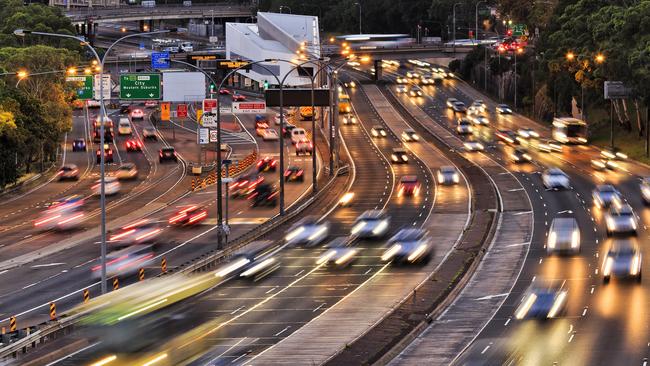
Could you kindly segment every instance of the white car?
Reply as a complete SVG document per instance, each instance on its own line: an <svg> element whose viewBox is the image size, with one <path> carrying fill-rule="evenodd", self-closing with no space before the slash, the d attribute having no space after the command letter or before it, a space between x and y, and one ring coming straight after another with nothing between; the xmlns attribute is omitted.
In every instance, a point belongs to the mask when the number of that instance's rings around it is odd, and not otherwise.
<svg viewBox="0 0 650 366"><path fill-rule="evenodd" d="M605 256L602 269L603 283L608 284L612 275L620 278L633 277L637 282L641 282L642 274L642 254L638 245L628 240L615 240Z"/></svg>
<svg viewBox="0 0 650 366"><path fill-rule="evenodd" d="M566 307L568 292L564 286L564 282L541 280L537 279L531 285L522 298L520 303L515 312L515 319L519 320L531 318L542 319L549 319L556 318L564 312Z"/></svg>
<svg viewBox="0 0 650 366"><path fill-rule="evenodd" d="M351 235L360 238L380 238L387 234L390 224L390 218L383 210L369 210L364 212L359 216L357 218L351 229Z"/></svg>
<svg viewBox="0 0 650 366"><path fill-rule="evenodd" d="M470 118L471 121L476 125L489 125L489 120L486 116L478 115Z"/></svg>
<svg viewBox="0 0 650 366"><path fill-rule="evenodd" d="M482 113L486 112L487 111L487 107L484 101L482 100L475 100L472 104L471 106L476 108Z"/></svg>
<svg viewBox="0 0 650 366"><path fill-rule="evenodd" d="M132 163L125 163L120 166L115 173L115 177L119 180L129 180L136 179L138 175L138 171L136 165Z"/></svg>
<svg viewBox="0 0 650 366"><path fill-rule="evenodd" d="M531 128L520 128L517 133L519 137L526 139L534 138L538 138L540 137L539 133L538 133Z"/></svg>
<svg viewBox="0 0 650 366"><path fill-rule="evenodd" d="M321 222L314 218L309 217L302 220L292 226L286 233L285 238L286 243L290 245L306 245L311 246L319 244L326 239L329 234L330 226L329 222L325 221Z"/></svg>
<svg viewBox="0 0 650 366"><path fill-rule="evenodd" d="M613 205L618 205L622 203L622 199L620 194L618 190L611 185L607 184L603 185L598 185L592 193L594 203L597 207L604 208L608 208Z"/></svg>
<svg viewBox="0 0 650 366"><path fill-rule="evenodd" d="M416 262L427 263L430 259L432 250L432 246L428 238L428 234L425 230L419 229L402 229L389 240L387 248L381 256L382 262L393 261L393 263L418 263Z"/></svg>
<svg viewBox="0 0 650 366"><path fill-rule="evenodd" d="M569 189L570 187L569 177L561 170L558 168L551 168L543 172L542 177L543 184L545 188L550 189Z"/></svg>
<svg viewBox="0 0 650 366"><path fill-rule="evenodd" d="M472 125L470 121L466 119L459 119L457 123L457 125L456 129L457 133L462 135L465 134L471 134L473 131Z"/></svg>
<svg viewBox="0 0 650 366"><path fill-rule="evenodd" d="M118 134L121 135L128 135L132 134L132 130L131 125L128 119L129 118L120 118L119 122L118 123Z"/></svg>
<svg viewBox="0 0 650 366"><path fill-rule="evenodd" d="M459 113L467 113L467 108L465 104L462 102L459 101L455 102L451 108L452 108L454 112Z"/></svg>
<svg viewBox="0 0 650 366"><path fill-rule="evenodd" d="M408 89L406 85L398 85L396 88L396 92L401 94L402 93L407 93Z"/></svg>
<svg viewBox="0 0 650 366"><path fill-rule="evenodd" d="M349 113L343 116L343 124L346 125L357 124L357 117Z"/></svg>
<svg viewBox="0 0 650 366"><path fill-rule="evenodd" d="M331 241L326 246L327 250L317 259L316 264L319 265L333 265L342 267L349 265L356 260L356 256L360 249L348 245L349 241L348 237L338 237Z"/></svg>
<svg viewBox="0 0 650 366"><path fill-rule="evenodd" d="M446 185L454 185L459 183L460 179L460 174L454 166L442 166L437 173L437 179L439 184Z"/></svg>
<svg viewBox="0 0 650 366"><path fill-rule="evenodd" d="M552 222L548 233L547 244L547 254L560 253L570 253L575 254L579 253L581 244L580 239L580 230L577 222L574 217L555 217Z"/></svg>
<svg viewBox="0 0 650 366"><path fill-rule="evenodd" d="M472 105L470 105L467 109L467 114L470 115L477 115L481 113L482 113L482 111L479 107Z"/></svg>
<svg viewBox="0 0 650 366"><path fill-rule="evenodd" d="M184 42L180 44L180 51L185 52L193 52L193 44L190 42Z"/></svg>
<svg viewBox="0 0 650 366"><path fill-rule="evenodd" d="M610 236L614 234L625 233L630 233L636 236L637 232L638 222L631 206L627 204L622 204L620 205L613 205L606 215L607 236Z"/></svg>
<svg viewBox="0 0 650 366"><path fill-rule="evenodd" d="M116 177L105 177L105 195L114 195L119 193L121 187L120 183ZM101 180L96 180L95 184L92 188L94 195L100 195L101 193L100 188L101 184Z"/></svg>
<svg viewBox="0 0 650 366"><path fill-rule="evenodd" d="M376 125L371 128L371 135L374 137L385 137L387 136L387 132L385 128L384 127L380 125Z"/></svg>
<svg viewBox="0 0 650 366"><path fill-rule="evenodd" d="M142 134L144 140L150 139L153 140L157 140L158 136L157 138L156 130L153 128L147 127L143 129Z"/></svg>
<svg viewBox="0 0 650 366"><path fill-rule="evenodd" d="M645 204L650 204L650 177L647 177L643 178L640 184L640 189L642 198Z"/></svg>
<svg viewBox="0 0 650 366"><path fill-rule="evenodd" d="M469 140L464 143L464 147L467 151L471 152L480 151L484 151L485 148L483 144L477 141L473 140Z"/></svg>
<svg viewBox="0 0 650 366"><path fill-rule="evenodd" d="M130 112L131 119L140 119L140 120L144 119L144 112L140 109L135 109Z"/></svg>
<svg viewBox="0 0 650 366"><path fill-rule="evenodd" d="M448 108L454 108L452 107L456 104L454 103L460 102L455 98L449 98L446 100L446 104Z"/></svg>
<svg viewBox="0 0 650 366"><path fill-rule="evenodd" d="M420 138L418 134L412 129L406 129L402 132L401 136L404 141L409 142L415 142L419 141Z"/></svg>
<svg viewBox="0 0 650 366"><path fill-rule="evenodd" d="M498 104L495 109L497 113L502 114L512 114L512 110L508 105L504 104Z"/></svg>
<svg viewBox="0 0 650 366"><path fill-rule="evenodd" d="M279 136L276 130L269 128L263 130L262 137L263 141L275 141L279 140Z"/></svg>

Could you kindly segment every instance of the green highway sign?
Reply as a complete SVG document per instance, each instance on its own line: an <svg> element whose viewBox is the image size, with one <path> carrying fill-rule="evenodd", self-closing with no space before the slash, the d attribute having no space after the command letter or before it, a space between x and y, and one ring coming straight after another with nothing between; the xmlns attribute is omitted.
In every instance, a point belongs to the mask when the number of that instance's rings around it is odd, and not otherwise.
<svg viewBox="0 0 650 366"><path fill-rule="evenodd" d="M76 83L77 88L76 89L77 95L77 99L84 100L88 100L93 98L93 75L86 75L84 76L70 76L66 77L66 82L72 82Z"/></svg>
<svg viewBox="0 0 650 366"><path fill-rule="evenodd" d="M526 25L524 24L514 24L512 28L514 37L515 36L520 36L525 35L526 31Z"/></svg>
<svg viewBox="0 0 650 366"><path fill-rule="evenodd" d="M157 99L161 99L161 79L160 74L154 73L136 73L132 74L120 74L120 99L129 100L136 100Z"/></svg>

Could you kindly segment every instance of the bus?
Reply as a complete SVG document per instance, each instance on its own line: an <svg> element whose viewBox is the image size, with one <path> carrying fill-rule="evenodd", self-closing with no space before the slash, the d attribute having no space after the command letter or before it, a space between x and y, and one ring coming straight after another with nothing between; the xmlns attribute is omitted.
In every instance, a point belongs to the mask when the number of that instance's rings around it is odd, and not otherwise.
<svg viewBox="0 0 650 366"><path fill-rule="evenodd" d="M580 144L587 144L587 124L583 121L579 119L568 117L557 117L553 119L552 130L552 135L553 139L561 143Z"/></svg>
<svg viewBox="0 0 650 366"><path fill-rule="evenodd" d="M352 111L351 106L350 99L349 95L340 92L339 97L339 113L349 113Z"/></svg>

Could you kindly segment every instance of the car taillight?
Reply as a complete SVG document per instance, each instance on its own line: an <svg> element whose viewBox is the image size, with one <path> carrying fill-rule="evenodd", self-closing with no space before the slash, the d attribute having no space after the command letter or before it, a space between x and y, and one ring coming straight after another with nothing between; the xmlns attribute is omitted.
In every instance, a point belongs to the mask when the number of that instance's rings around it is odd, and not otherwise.
<svg viewBox="0 0 650 366"><path fill-rule="evenodd" d="M203 211L198 214L194 216L189 219L189 223L193 223L203 219L206 217L207 217L207 211Z"/></svg>
<svg viewBox="0 0 650 366"><path fill-rule="evenodd" d="M271 166L276 166L277 164L277 160L276 162L275 160L271 162Z"/></svg>
<svg viewBox="0 0 650 366"><path fill-rule="evenodd" d="M163 153L161 152L159 152L159 156L162 157L163 157Z"/></svg>
<svg viewBox="0 0 650 366"><path fill-rule="evenodd" d="M296 174L297 176L301 176L303 173L302 169L300 172L299 170Z"/></svg>
<svg viewBox="0 0 650 366"><path fill-rule="evenodd" d="M285 171L284 176L287 177L291 175L291 171L290 170L286 170L288 171Z"/></svg>
<svg viewBox="0 0 650 366"><path fill-rule="evenodd" d="M257 167L260 167L262 165L263 161L259 161L257 164Z"/></svg>

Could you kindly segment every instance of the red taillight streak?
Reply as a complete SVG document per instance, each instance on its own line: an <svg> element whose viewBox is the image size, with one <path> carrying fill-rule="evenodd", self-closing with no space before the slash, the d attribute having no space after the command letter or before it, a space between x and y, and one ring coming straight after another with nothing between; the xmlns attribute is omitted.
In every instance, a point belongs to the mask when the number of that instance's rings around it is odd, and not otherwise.
<svg viewBox="0 0 650 366"><path fill-rule="evenodd" d="M124 255L120 257L119 257L107 262L106 265L108 266L115 263L128 258L128 255ZM101 265L96 265L98 266L95 266L91 269L94 271L101 269Z"/></svg>
<svg viewBox="0 0 650 366"><path fill-rule="evenodd" d="M125 232L112 236L111 235L110 241L118 240L123 237L131 234L135 232L135 229L132 229Z"/></svg>
<svg viewBox="0 0 650 366"><path fill-rule="evenodd" d="M157 229L139 236L134 239L137 241L144 239L152 235L159 233L161 230L162 229Z"/></svg>
<svg viewBox="0 0 650 366"><path fill-rule="evenodd" d="M302 169L301 171L297 172L296 174L297 176L301 176L303 173Z"/></svg>
<svg viewBox="0 0 650 366"><path fill-rule="evenodd" d="M153 257L153 254L149 254L135 261L128 263L125 264L117 268L118 271L120 271L124 269L140 263Z"/></svg>
<svg viewBox="0 0 650 366"><path fill-rule="evenodd" d="M197 206L191 206L183 210L179 211L179 213L187 213L187 212L197 208Z"/></svg>
<svg viewBox="0 0 650 366"><path fill-rule="evenodd" d="M55 215L57 216L53 216L40 221L35 222L35 226L39 226L43 224L56 219L60 217L62 215Z"/></svg>
<svg viewBox="0 0 650 366"><path fill-rule="evenodd" d="M189 223L193 223L199 220L201 220L207 217L207 212L204 211L199 214L194 216L189 219Z"/></svg>
<svg viewBox="0 0 650 366"><path fill-rule="evenodd" d="M82 213L77 215L76 215L72 217L62 221L58 223L58 225L62 225L79 218L83 217L85 215Z"/></svg>
<svg viewBox="0 0 650 366"><path fill-rule="evenodd" d="M249 200L257 196L259 194L256 192L252 194L246 199L250 199Z"/></svg>
<svg viewBox="0 0 650 366"><path fill-rule="evenodd" d="M270 195L269 195L268 199L271 199L277 195L278 195L279 192L275 192L273 193Z"/></svg>
<svg viewBox="0 0 650 366"><path fill-rule="evenodd" d="M149 221L146 219L142 219L144 220L136 221L136 222L124 227L121 228L124 230L125 230L145 223Z"/></svg>
<svg viewBox="0 0 650 366"><path fill-rule="evenodd" d="M289 170L287 170L284 174L285 177L287 177L291 175L293 173Z"/></svg>
<svg viewBox="0 0 650 366"><path fill-rule="evenodd" d="M171 218L170 218L168 222L171 224L173 224L177 222L181 219L187 216L186 215L185 213L184 213L182 213L178 215Z"/></svg>

